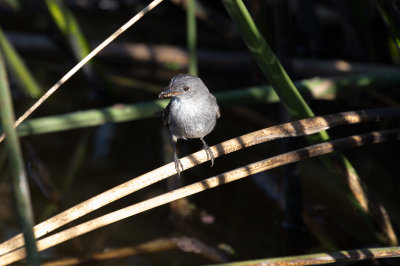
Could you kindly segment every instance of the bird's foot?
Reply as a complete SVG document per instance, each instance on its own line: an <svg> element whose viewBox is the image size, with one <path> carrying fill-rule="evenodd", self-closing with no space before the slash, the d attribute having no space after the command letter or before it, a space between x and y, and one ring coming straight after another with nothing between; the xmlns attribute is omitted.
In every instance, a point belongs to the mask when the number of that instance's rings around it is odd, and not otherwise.
<svg viewBox="0 0 400 266"><path fill-rule="evenodd" d="M184 168L183 165L175 153L174 155L174 160L176 172L177 172L179 177L180 177L180 172L181 172L180 168L181 168L183 172Z"/></svg>
<svg viewBox="0 0 400 266"><path fill-rule="evenodd" d="M213 153L209 146L204 142L203 143L203 148L206 152L207 156L207 158L211 160L211 168L214 164L214 158L215 158Z"/></svg>

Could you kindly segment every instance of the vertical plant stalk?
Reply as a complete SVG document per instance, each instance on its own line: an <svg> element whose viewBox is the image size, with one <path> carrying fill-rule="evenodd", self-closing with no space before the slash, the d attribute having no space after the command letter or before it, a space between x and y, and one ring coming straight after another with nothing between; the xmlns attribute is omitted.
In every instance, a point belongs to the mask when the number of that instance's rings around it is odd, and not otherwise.
<svg viewBox="0 0 400 266"><path fill-rule="evenodd" d="M296 88L284 69L264 38L259 31L242 0L222 0L225 7L238 29L250 51L252 52L261 70L269 81L290 115L298 119L315 116L314 114L299 92ZM345 156L338 152L334 156L334 162L322 158L324 163L334 174L343 178L348 187L353 195L347 195L350 200L361 214L375 236L380 241L395 246L398 242L392 226L387 214L382 206L369 198L356 171ZM308 141L313 144L329 140L329 135L325 130L312 136L307 137ZM334 167L335 158L340 164L336 167ZM353 197L357 201L351 200Z"/></svg>
<svg viewBox="0 0 400 266"><path fill-rule="evenodd" d="M314 114L298 91L275 55L264 38L259 31L247 9L241 0L222 0L225 7L238 29L250 51L252 52L260 68L271 84L288 111L290 115L298 119L301 119L314 116ZM320 136L325 140L329 139L326 132Z"/></svg>
<svg viewBox="0 0 400 266"><path fill-rule="evenodd" d="M0 48L5 58L7 65L10 70L23 91L28 95L29 95L33 98L38 98L42 94L42 90L36 81L33 77L21 58L20 57L9 41L8 41L1 28L0 29Z"/></svg>
<svg viewBox="0 0 400 266"><path fill-rule="evenodd" d="M77 59L83 59L90 51L90 47L88 43L82 33L78 24L73 15L65 5L63 0L45 0L48 9L54 21L59 29L63 34L66 38L69 43L72 50Z"/></svg>
<svg viewBox="0 0 400 266"><path fill-rule="evenodd" d="M0 51L0 113L2 124L2 126L8 137L5 144L7 149L9 166L14 193L15 197L16 207L21 228L23 232L28 260L29 265L40 265L39 257L36 244L35 236L33 230L34 222L29 190L27 179L22 158L22 154L16 131L13 125L14 117L13 107L6 74L2 53Z"/></svg>
<svg viewBox="0 0 400 266"><path fill-rule="evenodd" d="M188 70L189 74L197 76L198 75L197 54L196 55L197 49L197 35L196 16L195 14L196 0L187 0L187 43L189 55L189 63Z"/></svg>
<svg viewBox="0 0 400 266"><path fill-rule="evenodd" d="M90 52L90 46L84 35L81 30L79 25L73 14L66 5L64 0L45 0L48 10L59 30L68 44L71 50L77 61L84 59ZM99 79L102 79L103 75L99 73L96 73L96 68L92 61L89 61L83 68L84 73L90 82L98 87L103 85L100 85L107 82L103 79L102 82L95 82Z"/></svg>

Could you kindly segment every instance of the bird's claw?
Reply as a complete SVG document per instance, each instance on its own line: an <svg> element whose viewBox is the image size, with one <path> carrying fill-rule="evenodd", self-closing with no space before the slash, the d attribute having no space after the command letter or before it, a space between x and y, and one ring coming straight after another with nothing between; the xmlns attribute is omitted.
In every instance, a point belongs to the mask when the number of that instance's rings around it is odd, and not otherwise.
<svg viewBox="0 0 400 266"><path fill-rule="evenodd" d="M179 159L178 158L176 154L174 156L174 160L176 172L177 172L179 177L180 177L180 175L181 169L180 171L179 166L182 170L183 172L184 168L183 165Z"/></svg>
<svg viewBox="0 0 400 266"><path fill-rule="evenodd" d="M214 164L214 158L215 158L213 153L211 149L210 149L208 145L204 145L203 147L206 152L207 156L208 157L206 158L211 160L211 168Z"/></svg>

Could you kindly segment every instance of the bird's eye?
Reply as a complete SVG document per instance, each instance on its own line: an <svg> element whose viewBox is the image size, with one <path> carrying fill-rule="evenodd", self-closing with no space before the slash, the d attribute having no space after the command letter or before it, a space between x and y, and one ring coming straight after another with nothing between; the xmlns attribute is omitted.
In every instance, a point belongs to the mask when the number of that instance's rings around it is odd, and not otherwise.
<svg viewBox="0 0 400 266"><path fill-rule="evenodd" d="M190 88L187 86L186 86L182 89L185 91L189 91Z"/></svg>

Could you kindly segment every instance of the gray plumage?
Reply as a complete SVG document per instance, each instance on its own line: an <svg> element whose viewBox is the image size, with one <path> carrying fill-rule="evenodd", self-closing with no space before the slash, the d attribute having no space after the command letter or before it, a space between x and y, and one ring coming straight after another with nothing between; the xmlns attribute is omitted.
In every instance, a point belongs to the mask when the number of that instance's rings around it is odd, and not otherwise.
<svg viewBox="0 0 400 266"><path fill-rule="evenodd" d="M163 98L172 97L163 114L163 123L169 130L174 151L174 159L176 171L180 174L179 165L183 171L183 167L177 156L176 149L176 143L178 139L189 139L198 138L202 141L204 149L211 160L211 167L214 162L214 154L205 142L203 138L213 130L216 124L216 120L220 117L220 111L215 97L209 91L200 78L187 74L181 74L172 78L169 85L158 97Z"/></svg>

